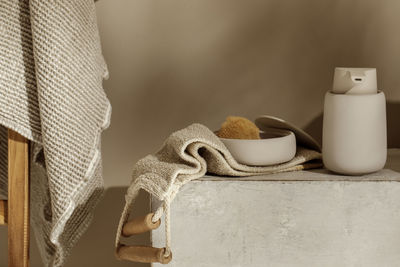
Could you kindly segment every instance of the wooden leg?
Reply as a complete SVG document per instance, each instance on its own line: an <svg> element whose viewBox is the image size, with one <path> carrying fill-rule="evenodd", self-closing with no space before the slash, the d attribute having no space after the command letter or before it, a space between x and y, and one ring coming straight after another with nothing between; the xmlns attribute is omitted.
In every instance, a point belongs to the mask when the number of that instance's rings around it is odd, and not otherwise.
<svg viewBox="0 0 400 267"><path fill-rule="evenodd" d="M29 193L29 142L26 138L9 129L8 134L8 251L9 267L29 267L29 262Z"/></svg>

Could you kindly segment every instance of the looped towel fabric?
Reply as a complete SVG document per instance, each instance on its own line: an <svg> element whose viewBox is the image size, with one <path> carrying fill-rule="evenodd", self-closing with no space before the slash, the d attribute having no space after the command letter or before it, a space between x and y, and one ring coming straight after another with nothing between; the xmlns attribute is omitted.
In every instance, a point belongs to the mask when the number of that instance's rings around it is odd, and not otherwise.
<svg viewBox="0 0 400 267"><path fill-rule="evenodd" d="M24 0L16 1L0 0L0 195L7 198L7 128L11 129L31 140L31 215L33 228L45 266L62 266L72 247L88 226L92 216L92 211L102 194L103 186L100 146L100 134L109 124L111 107L102 87L102 80L109 74L101 52L100 40L97 26L94 0L62 0L58 1L40 0Z"/></svg>
<svg viewBox="0 0 400 267"><path fill-rule="evenodd" d="M183 185L208 173L226 176L235 176L239 177L301 170L303 169L321 167L321 153L298 146L296 155L291 161L281 164L270 166L260 167L248 166L237 163L224 145L214 133L205 126L200 124L193 124L170 135L156 154L147 156L136 163L133 168L132 181L127 191L125 198L126 202L120 220L117 232L115 246L117 250L120 242L122 227L128 219L134 201L141 189L143 189L159 199L162 204L156 211L152 221L156 222L165 212L166 251L169 252L171 248L171 237L169 220L170 216L170 204L173 200Z"/></svg>

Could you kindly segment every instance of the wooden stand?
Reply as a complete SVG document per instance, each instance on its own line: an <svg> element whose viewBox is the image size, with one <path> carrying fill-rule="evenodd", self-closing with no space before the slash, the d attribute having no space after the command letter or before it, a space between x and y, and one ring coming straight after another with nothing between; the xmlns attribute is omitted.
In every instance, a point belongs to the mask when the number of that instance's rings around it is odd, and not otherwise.
<svg viewBox="0 0 400 267"><path fill-rule="evenodd" d="M30 205L29 200L29 140L9 129L8 134L8 201L0 201L0 225L8 224L8 247L9 251L8 255L9 267L29 267L29 209Z"/></svg>

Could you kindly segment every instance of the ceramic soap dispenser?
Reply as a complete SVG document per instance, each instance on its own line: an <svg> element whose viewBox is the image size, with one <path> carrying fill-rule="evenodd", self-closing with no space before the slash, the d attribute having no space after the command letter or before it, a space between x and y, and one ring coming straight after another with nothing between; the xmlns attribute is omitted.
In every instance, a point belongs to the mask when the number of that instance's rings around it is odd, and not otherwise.
<svg viewBox="0 0 400 267"><path fill-rule="evenodd" d="M327 92L325 96L323 124L323 144L322 148L323 156L323 161L326 168L334 172L349 175L360 175L377 171L383 168L385 164L387 155L386 110L386 105L384 93L377 89L376 69L372 68L336 68L334 76L333 89Z"/></svg>

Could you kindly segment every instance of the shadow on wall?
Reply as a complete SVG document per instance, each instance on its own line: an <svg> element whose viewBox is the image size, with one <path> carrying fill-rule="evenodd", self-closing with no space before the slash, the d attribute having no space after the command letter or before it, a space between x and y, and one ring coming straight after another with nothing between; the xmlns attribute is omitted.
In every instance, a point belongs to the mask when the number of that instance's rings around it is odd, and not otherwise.
<svg viewBox="0 0 400 267"><path fill-rule="evenodd" d="M399 121L400 115L400 102L393 102L389 101L386 103L387 119L387 134L388 148L400 148L400 125ZM321 144L322 144L322 134L323 114L321 113L303 128Z"/></svg>
<svg viewBox="0 0 400 267"><path fill-rule="evenodd" d="M102 200L96 208L93 222L88 230L78 242L76 246L72 249L71 255L67 261L65 267L129 267L147 267L151 265L117 260L114 255L114 240L119 218L124 204L124 197L127 187L115 187L107 190ZM5 227L0 227L0 266L3 267L7 266L7 232ZM31 251L30 258L31 262L30 266L35 267L39 267L43 266L36 244L34 235L31 238ZM149 211L145 208L149 206L149 198L144 192L139 197L136 204L139 208L134 210L135 214L139 215ZM149 234L143 234L125 241L130 244L150 245L150 238ZM35 234L31 230L32 235Z"/></svg>
<svg viewBox="0 0 400 267"><path fill-rule="evenodd" d="M66 267L87 267L85 266L108 267L112 266L115 267L146 267L151 265L117 260L114 254L114 241L119 219L125 202L124 198L127 188L125 187L115 187L106 190L104 197L97 207L94 215L94 219L89 229L78 243L76 247L73 248L71 256L68 260ZM139 216L148 212L147 207L149 207L149 197L143 192L141 192L134 207L135 216ZM142 234L126 240L126 244L146 245L150 245L150 234Z"/></svg>

